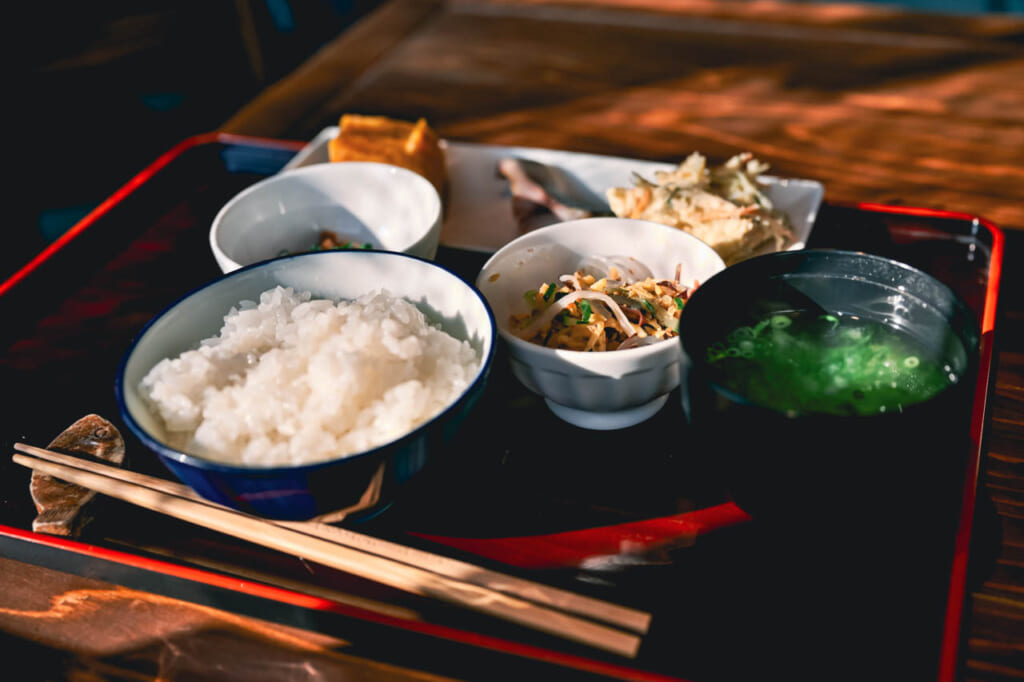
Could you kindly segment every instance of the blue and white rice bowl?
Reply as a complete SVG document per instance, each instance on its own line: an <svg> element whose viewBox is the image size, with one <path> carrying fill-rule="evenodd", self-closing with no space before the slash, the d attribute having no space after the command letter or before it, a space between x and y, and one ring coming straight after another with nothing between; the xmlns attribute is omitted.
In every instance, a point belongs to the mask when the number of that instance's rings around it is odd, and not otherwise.
<svg viewBox="0 0 1024 682"><path fill-rule="evenodd" d="M308 519L365 503L364 495L375 480L380 484L377 496L360 513L367 514L388 504L400 487L426 466L436 448L447 442L481 396L494 358L496 329L492 312L478 291L447 269L420 258L391 252L337 250L305 253L279 258L236 270L184 296L147 324L124 355L114 387L121 415L129 429L180 479L203 497L236 509L271 518ZM421 334L437 336L435 326L445 331L446 343L459 345L464 360L467 344L474 363L466 364L462 382L433 415L404 433L391 435L371 447L337 456L260 462L258 456L245 461L219 453L196 453L172 433L142 386L143 380L161 360L177 358L220 333L228 311L247 300L251 309L263 293L280 288L334 301L367 301L367 310L388 296L404 299L422 313ZM340 384L335 394L320 392L318 401L307 404L314 413L324 402L337 401L326 411L354 409L352 394ZM236 429L259 411L249 408L232 421ZM309 381L322 382L324 372L313 369ZM264 390L269 407L277 397L274 390ZM359 365L360 357L342 359Z"/></svg>

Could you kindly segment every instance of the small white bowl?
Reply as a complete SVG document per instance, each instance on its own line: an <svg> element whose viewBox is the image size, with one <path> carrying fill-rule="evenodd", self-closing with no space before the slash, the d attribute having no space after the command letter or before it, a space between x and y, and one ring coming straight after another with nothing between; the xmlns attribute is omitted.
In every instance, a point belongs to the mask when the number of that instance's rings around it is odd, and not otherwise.
<svg viewBox="0 0 1024 682"><path fill-rule="evenodd" d="M220 209L213 221L209 237L210 247L222 272L228 273L241 267L289 253L293 254L311 250L323 229L358 243L368 243L378 250L399 252L431 260L436 256L442 224L442 201L433 185L419 174L397 166L370 162L321 163L286 171L258 182L239 193Z"/></svg>
<svg viewBox="0 0 1024 682"><path fill-rule="evenodd" d="M510 315L528 312L523 293L574 271L585 256L629 256L647 266L656 278L673 279L679 264L682 283L703 282L726 267L712 247L684 231L652 222L621 218L590 218L553 224L520 236L496 252L484 265L475 282L494 312L499 333L507 345L512 373L530 390L542 396L553 413L563 420L583 428L604 430L624 428L642 422L659 411L687 371L678 338L627 350L592 352L552 349L524 341L510 331Z"/></svg>

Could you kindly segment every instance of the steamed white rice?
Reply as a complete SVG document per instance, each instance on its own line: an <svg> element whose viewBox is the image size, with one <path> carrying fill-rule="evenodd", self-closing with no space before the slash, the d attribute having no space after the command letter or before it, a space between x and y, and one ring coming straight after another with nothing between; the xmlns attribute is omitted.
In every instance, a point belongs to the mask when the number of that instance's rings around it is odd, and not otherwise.
<svg viewBox="0 0 1024 682"><path fill-rule="evenodd" d="M219 335L203 340L198 348L156 364L141 382L140 392L162 419L174 446L192 454L227 463L258 467L309 463L360 452L402 436L447 407L471 383L482 361L472 346L429 324L422 312L408 301L380 289L351 301L314 300L309 293L278 287L261 293L259 302L243 301L227 313Z"/></svg>

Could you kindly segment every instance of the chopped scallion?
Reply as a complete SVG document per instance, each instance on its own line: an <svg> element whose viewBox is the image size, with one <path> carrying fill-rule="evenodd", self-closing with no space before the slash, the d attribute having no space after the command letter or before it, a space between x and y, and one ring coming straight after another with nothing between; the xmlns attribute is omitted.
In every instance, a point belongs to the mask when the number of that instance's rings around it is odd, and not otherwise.
<svg viewBox="0 0 1024 682"><path fill-rule="evenodd" d="M583 299L578 302L578 306L580 310L580 322L584 324L589 323L592 311L592 309L589 301Z"/></svg>

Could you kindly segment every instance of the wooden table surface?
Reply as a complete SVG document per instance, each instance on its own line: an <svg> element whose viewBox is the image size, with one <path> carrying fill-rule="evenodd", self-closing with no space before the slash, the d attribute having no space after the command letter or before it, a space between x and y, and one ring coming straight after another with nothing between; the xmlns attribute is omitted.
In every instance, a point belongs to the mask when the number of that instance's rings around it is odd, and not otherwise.
<svg viewBox="0 0 1024 682"><path fill-rule="evenodd" d="M687 0L391 0L315 54L290 76L272 86L222 125L223 132L306 141L347 111L410 118L424 116L444 137L456 140L553 148L673 162L698 149L715 161L748 150L771 163L773 175L818 179L826 187L826 201L887 203L936 208L983 216L1006 230L1006 246L996 336L995 390L990 403L991 422L980 477L979 504L998 521L981 532L972 562L983 573L973 585L965 611L962 680L1024 679L1024 285L1024 18L929 16L855 5ZM439 679L432 671L402 664L398 657L346 654L343 642L0 558L0 575L6 594L0 607L0 644L10 647L52 679L78 674L115 678L138 657L154 662L148 671L165 679L295 679ZM201 663L225 659L262 662L257 668L211 673Z"/></svg>

